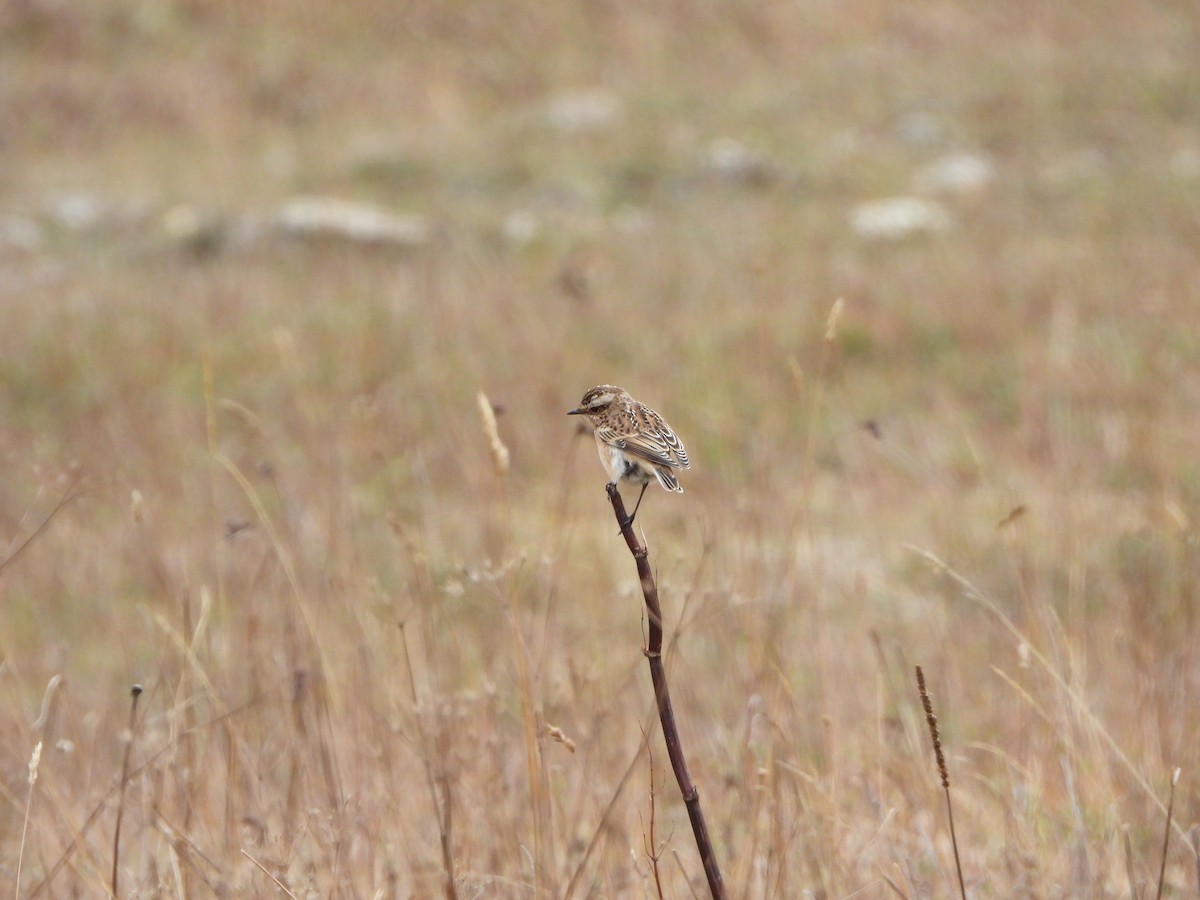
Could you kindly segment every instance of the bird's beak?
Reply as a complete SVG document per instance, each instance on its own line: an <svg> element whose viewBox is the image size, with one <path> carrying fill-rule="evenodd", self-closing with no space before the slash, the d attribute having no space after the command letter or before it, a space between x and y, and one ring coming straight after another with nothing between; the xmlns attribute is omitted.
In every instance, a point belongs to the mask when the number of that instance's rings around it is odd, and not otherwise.
<svg viewBox="0 0 1200 900"><path fill-rule="evenodd" d="M578 415L585 414L586 411L582 408L577 408L568 412L567 415Z"/></svg>

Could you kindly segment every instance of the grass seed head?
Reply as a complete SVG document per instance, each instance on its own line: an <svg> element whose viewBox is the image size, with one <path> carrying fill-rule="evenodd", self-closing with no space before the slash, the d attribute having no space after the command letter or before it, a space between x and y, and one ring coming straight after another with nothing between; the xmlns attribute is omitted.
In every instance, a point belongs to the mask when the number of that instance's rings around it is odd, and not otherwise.
<svg viewBox="0 0 1200 900"><path fill-rule="evenodd" d="M484 392L480 391L477 396L477 401L482 422L484 433L488 443L496 473L501 476L507 473L510 461L510 452L500 437L494 407Z"/></svg>

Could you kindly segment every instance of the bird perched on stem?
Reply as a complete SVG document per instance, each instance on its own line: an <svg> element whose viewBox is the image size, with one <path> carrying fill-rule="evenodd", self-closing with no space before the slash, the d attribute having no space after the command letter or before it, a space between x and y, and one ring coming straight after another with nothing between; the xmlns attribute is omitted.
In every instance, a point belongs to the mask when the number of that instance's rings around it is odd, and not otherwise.
<svg viewBox="0 0 1200 900"><path fill-rule="evenodd" d="M577 408L569 411L567 415L585 415L592 425L599 455L612 484L622 481L641 485L642 489L633 512L623 526L632 524L649 483L656 480L665 490L683 493L674 470L691 468L684 445L662 416L648 406L636 400L623 389L612 385L600 385L586 392Z"/></svg>

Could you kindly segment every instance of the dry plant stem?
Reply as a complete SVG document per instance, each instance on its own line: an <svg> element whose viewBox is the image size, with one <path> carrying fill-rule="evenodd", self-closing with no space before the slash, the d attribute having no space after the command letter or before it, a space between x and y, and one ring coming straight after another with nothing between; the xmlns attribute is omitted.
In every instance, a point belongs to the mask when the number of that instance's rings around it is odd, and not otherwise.
<svg viewBox="0 0 1200 900"><path fill-rule="evenodd" d="M288 889L285 885L260 862L252 856L243 848L241 854L272 880L278 889L293 900L298 900L295 894Z"/></svg>
<svg viewBox="0 0 1200 900"><path fill-rule="evenodd" d="M649 768L650 783L649 798L650 803L649 836L646 842L646 851L651 863L657 897L662 900L664 896L659 868L660 852L658 848L655 830L656 818L656 806L655 775L653 755L646 735L643 731L643 741L646 751Z"/></svg>
<svg viewBox="0 0 1200 900"><path fill-rule="evenodd" d="M957 845L956 835L953 816L953 811L950 794L948 785L944 789L947 806L948 822L952 840L952 844L956 868L956 872L960 889L962 900L966 900L965 884L963 878L959 853Z"/></svg>
<svg viewBox="0 0 1200 900"><path fill-rule="evenodd" d="M1130 837L1128 824L1123 828L1123 840L1125 856L1125 863L1126 875L1130 892L1130 900L1139 900L1139 894L1136 884L1132 845Z"/></svg>
<svg viewBox="0 0 1200 900"><path fill-rule="evenodd" d="M623 536L636 562L648 615L649 627L647 655L668 756L687 809L700 855L712 896L723 900L727 894L700 804L699 794L688 771L669 693L667 678L662 656L663 622L655 578L648 562L648 551L638 540L634 533L616 484L607 485L607 494Z"/></svg>
<svg viewBox="0 0 1200 900"><path fill-rule="evenodd" d="M1197 882L1197 892L1200 893L1200 826L1196 826L1191 829L1190 836L1190 840L1195 859Z"/></svg>
<svg viewBox="0 0 1200 900"><path fill-rule="evenodd" d="M1165 874L1165 868L1168 854L1175 789L1181 773L1181 769L1176 768L1173 773L1170 789L1165 826L1156 900L1161 900L1164 888Z"/></svg>
<svg viewBox="0 0 1200 900"><path fill-rule="evenodd" d="M36 783L42 748L42 742L40 741L34 746L28 767L28 790L22 829L16 869L14 896L19 899L21 895L20 890L21 872L30 816L32 811L33 796Z"/></svg>
<svg viewBox="0 0 1200 900"><path fill-rule="evenodd" d="M71 840L43 878L28 895L28 900L34 900L43 893L58 874L70 861L79 848L84 839L107 805L108 799L121 788L123 781L116 781L92 809L82 824L74 830ZM177 735L156 751L152 753L136 768L128 775L136 776L149 768L165 755L173 750L179 740L188 739L211 727L228 721L231 717L249 709L260 701L257 697L208 721L195 727L189 732Z"/></svg>
<svg viewBox="0 0 1200 900"><path fill-rule="evenodd" d="M408 679L410 703L415 714L415 726L423 749L422 758L428 787L437 817L442 858L445 893L447 900L457 900L456 879L454 864L452 830L453 826L452 807L453 800L450 779L446 769L445 746L437 747L437 771L428 750L429 742L418 709L420 705L417 690L417 682L411 655L408 648L406 626L400 622L401 643ZM444 726L438 722L439 744L443 744Z"/></svg>
<svg viewBox="0 0 1200 900"><path fill-rule="evenodd" d="M883 881L887 884L896 895L902 898L902 900L908 900L908 896L901 889L888 875L884 874L881 875Z"/></svg>
<svg viewBox="0 0 1200 900"><path fill-rule="evenodd" d="M563 895L563 900L571 900L590 858L605 832L619 798L634 773L639 759L649 740L647 733L643 730L641 744L633 755L621 778L618 782L607 805L599 818L591 837ZM649 716L649 709L643 719Z"/></svg>
<svg viewBox="0 0 1200 900"><path fill-rule="evenodd" d="M963 596L981 606L996 618L1019 646L1023 646L1069 700L1073 708L1085 719L1147 797L1165 813L1166 809L1153 788L1112 736L1079 693L1049 659L997 604L962 575L931 552L912 545L905 545L946 575L963 590ZM1044 720L1051 721L1050 717L1033 704ZM1015 683L997 670L1005 680L1015 687ZM1026 702L1033 702L1026 694ZM1187 835L1177 826L1182 836Z"/></svg>
<svg viewBox="0 0 1200 900"><path fill-rule="evenodd" d="M141 684L134 684L131 688L131 704L128 741L123 754L122 769L116 819L114 829L113 852L113 859L111 877L111 889L114 897L119 897L118 888L120 834L123 816L125 795L129 774L129 764L134 738L136 723L136 716L138 701L143 691Z"/></svg>
<svg viewBox="0 0 1200 900"><path fill-rule="evenodd" d="M451 790L448 776L443 769L436 776L435 786L430 786L436 803L440 796L439 829L444 877L445 893L447 900L458 900L452 845L452 805Z"/></svg>
<svg viewBox="0 0 1200 900"><path fill-rule="evenodd" d="M949 826L956 869L962 900L966 900L966 895L953 817L953 810L949 787L949 777L937 724L937 718L933 711L932 700L927 688L923 671L919 664L915 668L919 691L931 736L940 779L946 798Z"/></svg>
<svg viewBox="0 0 1200 900"><path fill-rule="evenodd" d="M13 549L9 553L0 563L0 571L16 560L29 546L32 542L42 534L59 512L77 498L79 492L72 486L56 504L42 522L31 532L27 538Z"/></svg>

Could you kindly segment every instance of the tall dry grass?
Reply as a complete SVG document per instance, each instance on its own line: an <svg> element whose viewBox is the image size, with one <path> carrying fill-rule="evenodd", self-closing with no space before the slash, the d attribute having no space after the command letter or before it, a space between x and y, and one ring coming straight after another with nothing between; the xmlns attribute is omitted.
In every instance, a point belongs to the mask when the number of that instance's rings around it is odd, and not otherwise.
<svg viewBox="0 0 1200 900"><path fill-rule="evenodd" d="M0 7L0 461L0 786L0 894L152 896L657 896L703 894L703 877L655 741L640 599L609 515L591 445L563 414L589 384L619 382L669 416L695 460L682 497L649 494L638 519L653 553L667 621L667 661L692 769L732 894L751 897L952 896L957 890L942 802L909 673L917 661L936 674L941 738L954 779L954 817L968 897L1143 896L1196 891L1196 609L1200 504L1197 21L1190 4L842 4L291 4L24 0ZM329 196L426 216L433 238L417 249L278 233L273 216L294 196ZM949 229L878 242L855 235L850 216L859 203L908 193L941 204ZM987 160L991 179L973 188L923 188L929 165L962 150ZM1170 775L1178 766L1172 837L1162 858ZM145 685L131 729L128 690ZM480 428L482 390L496 430ZM35 792L28 758L42 744Z"/></svg>

